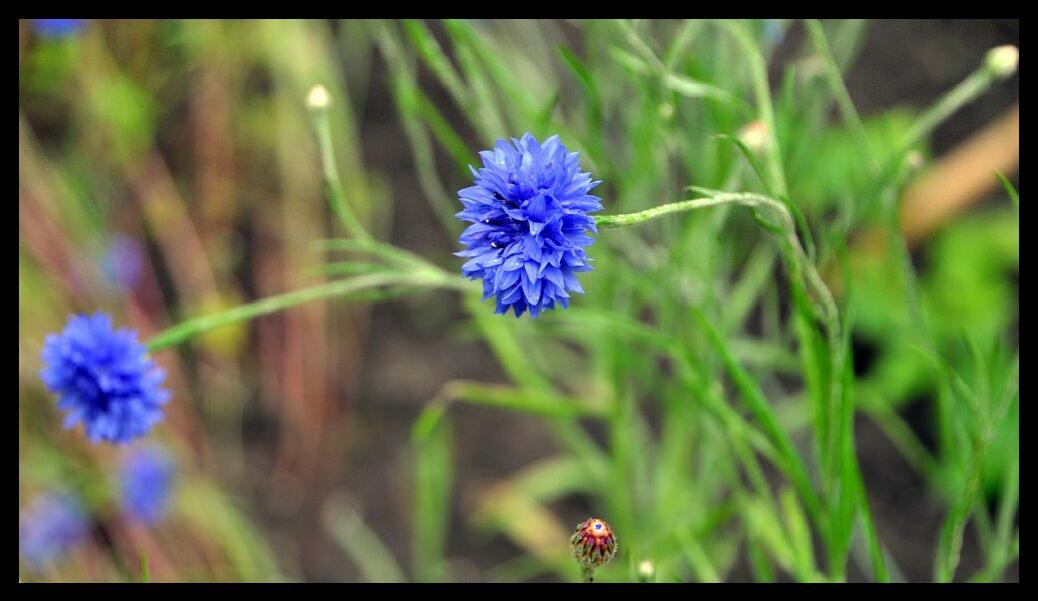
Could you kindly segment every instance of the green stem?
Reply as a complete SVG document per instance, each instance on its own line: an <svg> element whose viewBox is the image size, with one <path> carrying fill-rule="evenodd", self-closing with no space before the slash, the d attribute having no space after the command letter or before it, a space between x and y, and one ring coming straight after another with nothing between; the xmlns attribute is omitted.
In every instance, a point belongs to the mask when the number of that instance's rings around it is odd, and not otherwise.
<svg viewBox="0 0 1038 601"><path fill-rule="evenodd" d="M338 172L335 159L328 113L330 99L327 96L327 91L322 88L323 93L322 102L314 102L315 90L311 92L311 101L309 106L313 128L317 139L327 197L330 205L334 212L349 234L358 240L369 240L370 236L349 207Z"/></svg>
<svg viewBox="0 0 1038 601"><path fill-rule="evenodd" d="M780 197L784 197L788 194L777 137L776 124L771 97L766 63L764 57L752 36L747 30L744 23L733 21L722 22L743 48L751 66L755 99L761 120L767 132L767 142L765 146L765 157L770 180L775 192Z"/></svg>
<svg viewBox="0 0 1038 601"><path fill-rule="evenodd" d="M866 131L847 89L839 68L833 56L823 27L820 21L813 19L806 21L807 28L816 51L824 64L826 79L844 120L850 128L866 159L869 170L875 175L879 168L874 152L867 136Z"/></svg>
<svg viewBox="0 0 1038 601"><path fill-rule="evenodd" d="M643 223L663 217L670 214L727 204L746 204L750 206L757 206L756 195L734 193L730 194L720 194L706 198L693 199L666 204L634 213L595 216L596 225L602 229L626 227Z"/></svg>
<svg viewBox="0 0 1038 601"><path fill-rule="evenodd" d="M411 285L429 287L463 287L455 284L453 277L447 278L445 274L429 270L416 270L407 273L393 272L383 272L330 282L270 297L236 307L220 313L193 318L176 325L152 337L147 344L148 351L155 351L179 344L193 337L223 326L269 314L315 300L348 295L374 288L389 286ZM456 284L464 284L459 278Z"/></svg>
<svg viewBox="0 0 1038 601"><path fill-rule="evenodd" d="M839 376L843 367L843 343L839 314L834 298L805 252L797 236L795 222L786 204L777 200L753 193L721 193L709 197L676 202L629 214L607 215L596 217L598 227L607 229L632 226L654 220L672 214L704 208L733 204L749 207L753 209L768 208L777 213L780 219L779 227L776 231L783 241L782 253L795 288L802 285L805 292L813 293L815 300L820 306L820 315L829 346L832 378L828 399L829 422L824 446L833 458L837 449L836 420L842 399L842 380ZM815 516L821 515L806 475L801 474L798 489ZM834 575L839 574L838 566L834 567ZM792 449L787 449L787 457Z"/></svg>
<svg viewBox="0 0 1038 601"><path fill-rule="evenodd" d="M874 178L875 185L864 197L874 199L896 184L894 179L902 165L905 154L928 135L955 112L981 95L993 85L1011 74L1004 71L1000 72L997 66L993 64L991 59L992 51L990 51L981 66L927 109L914 123L906 134L896 152L892 153L878 177ZM897 195L889 193L884 199L889 198L891 204L896 201Z"/></svg>
<svg viewBox="0 0 1038 601"><path fill-rule="evenodd" d="M998 75L985 63L978 69L937 101L916 121L906 135L901 147L904 152L926 137L940 124L962 107L977 98L999 80ZM901 156L901 152L894 156Z"/></svg>
<svg viewBox="0 0 1038 601"><path fill-rule="evenodd" d="M794 254L790 267L796 275L803 277L807 285L817 296L822 306L824 318L830 326L835 326L834 331L837 337L830 342L839 343L838 311L832 296L814 267L809 261L796 235L795 223L787 206L783 202L753 193L722 193L710 197L674 202L633 213L596 216L595 220L598 227L602 229L609 229L633 226L660 218L672 214L716 206L733 204L756 208L770 208L779 214L785 241Z"/></svg>

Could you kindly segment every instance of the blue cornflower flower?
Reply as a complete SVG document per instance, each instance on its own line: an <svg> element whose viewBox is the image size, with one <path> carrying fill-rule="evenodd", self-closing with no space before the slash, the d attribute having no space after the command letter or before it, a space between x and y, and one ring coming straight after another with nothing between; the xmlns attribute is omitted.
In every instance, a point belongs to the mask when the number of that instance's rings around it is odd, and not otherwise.
<svg viewBox="0 0 1038 601"><path fill-rule="evenodd" d="M130 291L135 287L142 270L144 258L144 250L140 243L133 238L123 234L118 234L110 241L101 258L100 264L103 275L112 288Z"/></svg>
<svg viewBox="0 0 1038 601"><path fill-rule="evenodd" d="M20 554L27 564L36 568L40 568L53 561L85 539L88 532L86 514L80 502L73 496L63 493L52 493L39 499L22 515L19 526Z"/></svg>
<svg viewBox="0 0 1038 601"><path fill-rule="evenodd" d="M484 299L496 295L496 313L503 314L511 307L519 318L528 308L532 317L559 304L568 308L569 291L584 293L575 274L593 269L584 249L595 241L586 232L598 233L591 214L602 209L600 198L587 194L600 181L592 181L589 173L581 172L578 153L568 151L556 135L541 144L527 132L520 140L498 140L493 151L480 152L484 167L477 170L471 167L476 185L458 191L464 209L456 217L472 223L462 234L459 241L468 247L455 255L470 258L462 267L462 274L471 279L483 279Z"/></svg>
<svg viewBox="0 0 1038 601"><path fill-rule="evenodd" d="M75 33L85 25L86 20L82 19L33 19L32 23L36 32L45 37L63 37Z"/></svg>
<svg viewBox="0 0 1038 601"><path fill-rule="evenodd" d="M130 517L149 524L157 523L165 514L174 484L175 468L172 460L166 452L156 446L143 449L136 449L125 457L122 463L120 477L122 507Z"/></svg>
<svg viewBox="0 0 1038 601"><path fill-rule="evenodd" d="M71 427L81 421L91 442L105 441L123 443L148 432L164 416L161 407L169 398L169 392L161 386L166 373L149 358L144 346L138 342L136 332L128 329L113 330L110 317L100 312L90 316L72 316L62 333L48 335L41 354L45 367L39 375L50 390L59 395L58 407L67 410L64 427Z"/></svg>

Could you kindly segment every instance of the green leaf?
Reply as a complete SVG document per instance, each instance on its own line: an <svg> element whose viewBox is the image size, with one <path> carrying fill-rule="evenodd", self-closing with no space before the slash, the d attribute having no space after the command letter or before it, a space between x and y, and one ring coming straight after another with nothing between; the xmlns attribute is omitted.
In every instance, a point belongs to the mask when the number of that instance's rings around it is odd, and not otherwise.
<svg viewBox="0 0 1038 601"><path fill-rule="evenodd" d="M1005 175L999 172L994 173L998 179L1013 203L1015 209L1019 211L1019 193Z"/></svg>
<svg viewBox="0 0 1038 601"><path fill-rule="evenodd" d="M333 498L326 503L322 516L324 525L332 538L356 565L366 582L389 583L406 582L406 577L391 552L372 529L364 521L357 509L347 499Z"/></svg>

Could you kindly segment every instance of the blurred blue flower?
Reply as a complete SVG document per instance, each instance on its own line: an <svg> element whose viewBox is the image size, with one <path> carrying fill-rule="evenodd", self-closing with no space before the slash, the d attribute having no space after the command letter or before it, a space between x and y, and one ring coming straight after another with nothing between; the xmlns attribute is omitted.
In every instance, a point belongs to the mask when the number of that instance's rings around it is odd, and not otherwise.
<svg viewBox="0 0 1038 601"><path fill-rule="evenodd" d="M63 37L74 33L81 29L86 23L86 19L32 19L33 27L38 34L45 37Z"/></svg>
<svg viewBox="0 0 1038 601"><path fill-rule="evenodd" d="M128 329L113 330L110 316L96 312L93 316L71 316L65 329L59 334L52 334L47 337L41 354L45 366L39 375L49 389L59 395L58 407L68 411L64 427L71 427L81 421L91 442L105 441L123 443L148 432L163 416L162 405L169 399L169 392L161 386L166 373L149 358L144 346L138 342L136 332Z"/></svg>
<svg viewBox="0 0 1038 601"><path fill-rule="evenodd" d="M52 493L39 499L21 516L19 525L20 555L27 564L35 568L40 568L55 560L84 540L88 532L86 514L82 506L76 498L64 493Z"/></svg>
<svg viewBox="0 0 1038 601"><path fill-rule="evenodd" d="M777 44L781 39L784 33L784 28L782 22L776 19L763 19L763 30L765 39L772 44Z"/></svg>
<svg viewBox="0 0 1038 601"><path fill-rule="evenodd" d="M498 140L494 150L480 152L484 167L477 171L470 166L476 185L458 191L464 209L456 217L472 223L461 235L460 242L468 247L455 255L471 259L462 266L462 274L471 279L483 279L484 299L496 295L496 313L503 314L512 308L517 318L528 309L533 317L560 304L568 308L569 291L584 293L575 273L592 270L584 249L595 241L586 232L598 233L594 218L589 214L602 209L599 198L587 193L600 182L592 181L589 173L581 172L578 152L569 152L556 135L541 144L528 132L519 140Z"/></svg>
<svg viewBox="0 0 1038 601"><path fill-rule="evenodd" d="M121 500L124 511L132 518L151 524L158 522L165 514L170 498L174 482L175 472L174 463L167 453L157 447L149 447L144 449L135 449L125 457L122 463L120 476Z"/></svg>
<svg viewBox="0 0 1038 601"><path fill-rule="evenodd" d="M119 233L110 242L101 259L101 266L102 272L109 283L113 287L128 291L133 289L137 282L142 271L144 251L140 243L133 238Z"/></svg>

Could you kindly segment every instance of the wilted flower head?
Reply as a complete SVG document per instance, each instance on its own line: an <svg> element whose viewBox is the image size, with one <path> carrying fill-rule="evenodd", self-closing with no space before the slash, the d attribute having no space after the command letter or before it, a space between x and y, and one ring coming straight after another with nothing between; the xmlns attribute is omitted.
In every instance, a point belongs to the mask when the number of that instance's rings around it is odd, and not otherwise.
<svg viewBox="0 0 1038 601"><path fill-rule="evenodd" d="M58 407L68 411L64 427L71 427L81 421L91 442L105 441L123 443L148 432L164 416L161 407L169 398L169 392L161 386L166 373L149 358L144 346L138 342L136 332L128 329L113 330L110 317L100 312L90 316L72 316L62 333L48 335L41 354L45 366L39 375L49 389L59 395Z"/></svg>
<svg viewBox="0 0 1038 601"><path fill-rule="evenodd" d="M529 308L532 317L559 304L568 308L569 291L583 293L575 273L592 270L584 249L595 241L586 232L598 233L594 219L589 214L602 209L599 198L587 193L600 182L592 181L589 173L581 172L578 152L569 152L556 135L541 143L527 132L520 140L498 140L494 150L480 152L484 168L472 169L476 185L458 191L464 209L456 216L472 224L461 235L460 242L468 247L456 255L471 258L462 266L462 273L469 279L483 279L484 299L496 295L496 313L506 313L511 307L518 318Z"/></svg>
<svg viewBox="0 0 1038 601"><path fill-rule="evenodd" d="M175 468L172 460L166 452L156 446L142 449L136 449L129 453L123 460L120 473L121 501L124 511L132 518L150 524L158 522L165 514L174 484Z"/></svg>
<svg viewBox="0 0 1038 601"><path fill-rule="evenodd" d="M63 493L53 493L39 499L21 516L19 525L20 555L28 565L39 568L56 559L86 538L87 532L87 522L84 509L76 498Z"/></svg>

